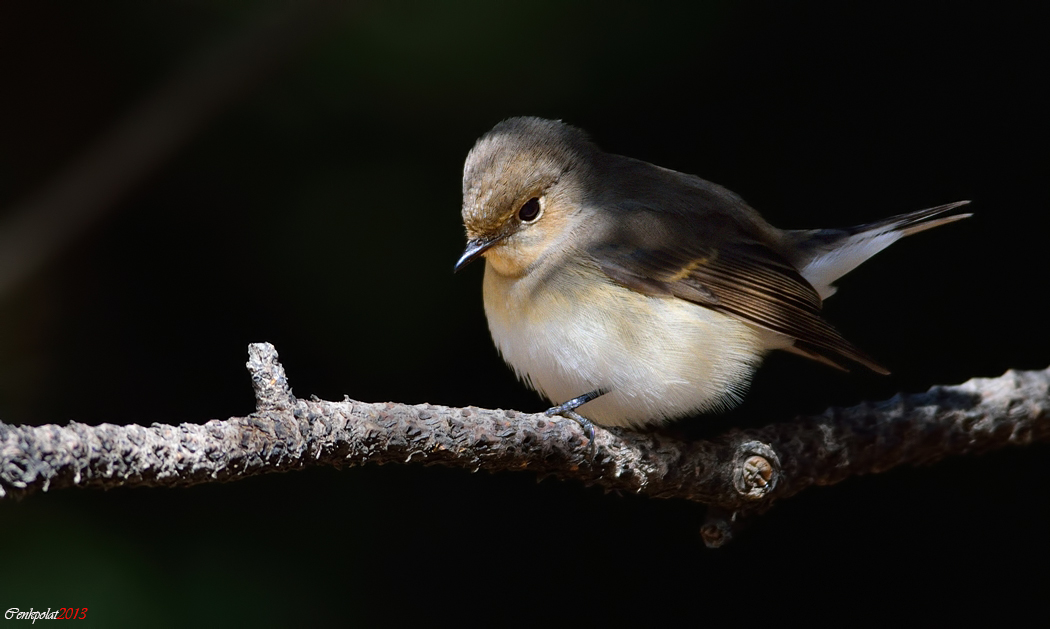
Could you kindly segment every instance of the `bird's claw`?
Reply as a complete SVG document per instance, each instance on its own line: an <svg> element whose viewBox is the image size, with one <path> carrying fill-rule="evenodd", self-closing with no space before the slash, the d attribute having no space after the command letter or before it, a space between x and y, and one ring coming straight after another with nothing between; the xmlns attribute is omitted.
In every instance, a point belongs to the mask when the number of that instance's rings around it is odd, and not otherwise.
<svg viewBox="0 0 1050 629"><path fill-rule="evenodd" d="M583 396L580 396L562 404L548 409L545 413L548 417L561 416L575 421L583 430L588 439L591 452L592 461L596 455L596 450L595 431L593 422L573 410L597 397L602 394L599 392L594 392Z"/></svg>

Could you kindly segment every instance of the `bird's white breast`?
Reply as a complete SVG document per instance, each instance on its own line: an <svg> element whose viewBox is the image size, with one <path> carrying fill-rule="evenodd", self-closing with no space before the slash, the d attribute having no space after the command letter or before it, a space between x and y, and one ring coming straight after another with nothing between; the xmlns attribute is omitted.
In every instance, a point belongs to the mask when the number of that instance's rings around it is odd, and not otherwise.
<svg viewBox="0 0 1050 629"><path fill-rule="evenodd" d="M499 275L487 262L484 284L484 303L491 334L505 361L531 386L556 404L598 389L609 390L607 394L580 407L579 413L601 425L638 426L695 413L729 408L739 403L763 354L771 347L769 335L730 317L677 298L645 296L614 283L594 268L571 264L562 265L557 272L540 278L534 273L515 278Z"/></svg>

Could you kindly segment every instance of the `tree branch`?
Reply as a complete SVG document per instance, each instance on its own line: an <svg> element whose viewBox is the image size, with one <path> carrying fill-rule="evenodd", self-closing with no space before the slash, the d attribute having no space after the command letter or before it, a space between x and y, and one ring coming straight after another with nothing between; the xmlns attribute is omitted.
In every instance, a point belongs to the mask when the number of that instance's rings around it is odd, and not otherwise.
<svg viewBox="0 0 1050 629"><path fill-rule="evenodd" d="M272 344L251 344L248 365L258 403L255 414L198 424L140 426L136 425L0 426L0 497L20 498L35 491L72 486L107 488L122 486L170 487L234 480L260 474L314 466L348 467L368 463L424 463L491 471L522 470L655 497L687 499L712 506L701 534L711 547L726 542L738 518L767 510L774 502L814 485L831 485L854 475L881 472L902 464L928 464L948 456L983 452L1007 445L1050 441L1050 371L1010 371L995 379L976 378L957 386L936 386L923 394L899 395L885 402L869 403L755 429L733 430L710 441L685 442L660 434L596 428L594 448L575 421L511 411L388 403L334 402L295 399Z"/></svg>

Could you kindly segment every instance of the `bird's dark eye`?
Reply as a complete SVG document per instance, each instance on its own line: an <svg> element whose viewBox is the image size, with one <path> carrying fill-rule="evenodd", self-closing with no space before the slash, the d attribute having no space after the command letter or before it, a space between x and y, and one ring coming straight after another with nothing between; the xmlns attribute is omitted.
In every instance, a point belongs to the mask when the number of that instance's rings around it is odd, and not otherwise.
<svg viewBox="0 0 1050 629"><path fill-rule="evenodd" d="M534 197L528 200L520 209L518 213L519 219L524 222L530 222L536 219L540 213L540 206L539 199Z"/></svg>

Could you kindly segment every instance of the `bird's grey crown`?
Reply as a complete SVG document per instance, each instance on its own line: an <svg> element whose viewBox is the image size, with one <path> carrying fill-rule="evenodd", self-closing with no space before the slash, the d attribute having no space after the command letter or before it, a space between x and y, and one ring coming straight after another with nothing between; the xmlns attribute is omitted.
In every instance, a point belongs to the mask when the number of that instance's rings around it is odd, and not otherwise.
<svg viewBox="0 0 1050 629"><path fill-rule="evenodd" d="M587 137L584 132L563 122L532 117L517 117L502 121L479 139L471 150L464 165L463 186L463 218L468 231L482 232L495 226L505 214L518 210L513 206L527 200L528 196L538 196L570 171L581 177L596 163L601 152Z"/></svg>
<svg viewBox="0 0 1050 629"><path fill-rule="evenodd" d="M464 193L470 184L484 178L487 173L501 172L500 166L508 162L520 160L532 162L537 165L544 164L557 164L563 166L580 162L598 150L583 131L561 121L544 119L536 117L516 117L503 120L478 139L467 158L464 168Z"/></svg>

